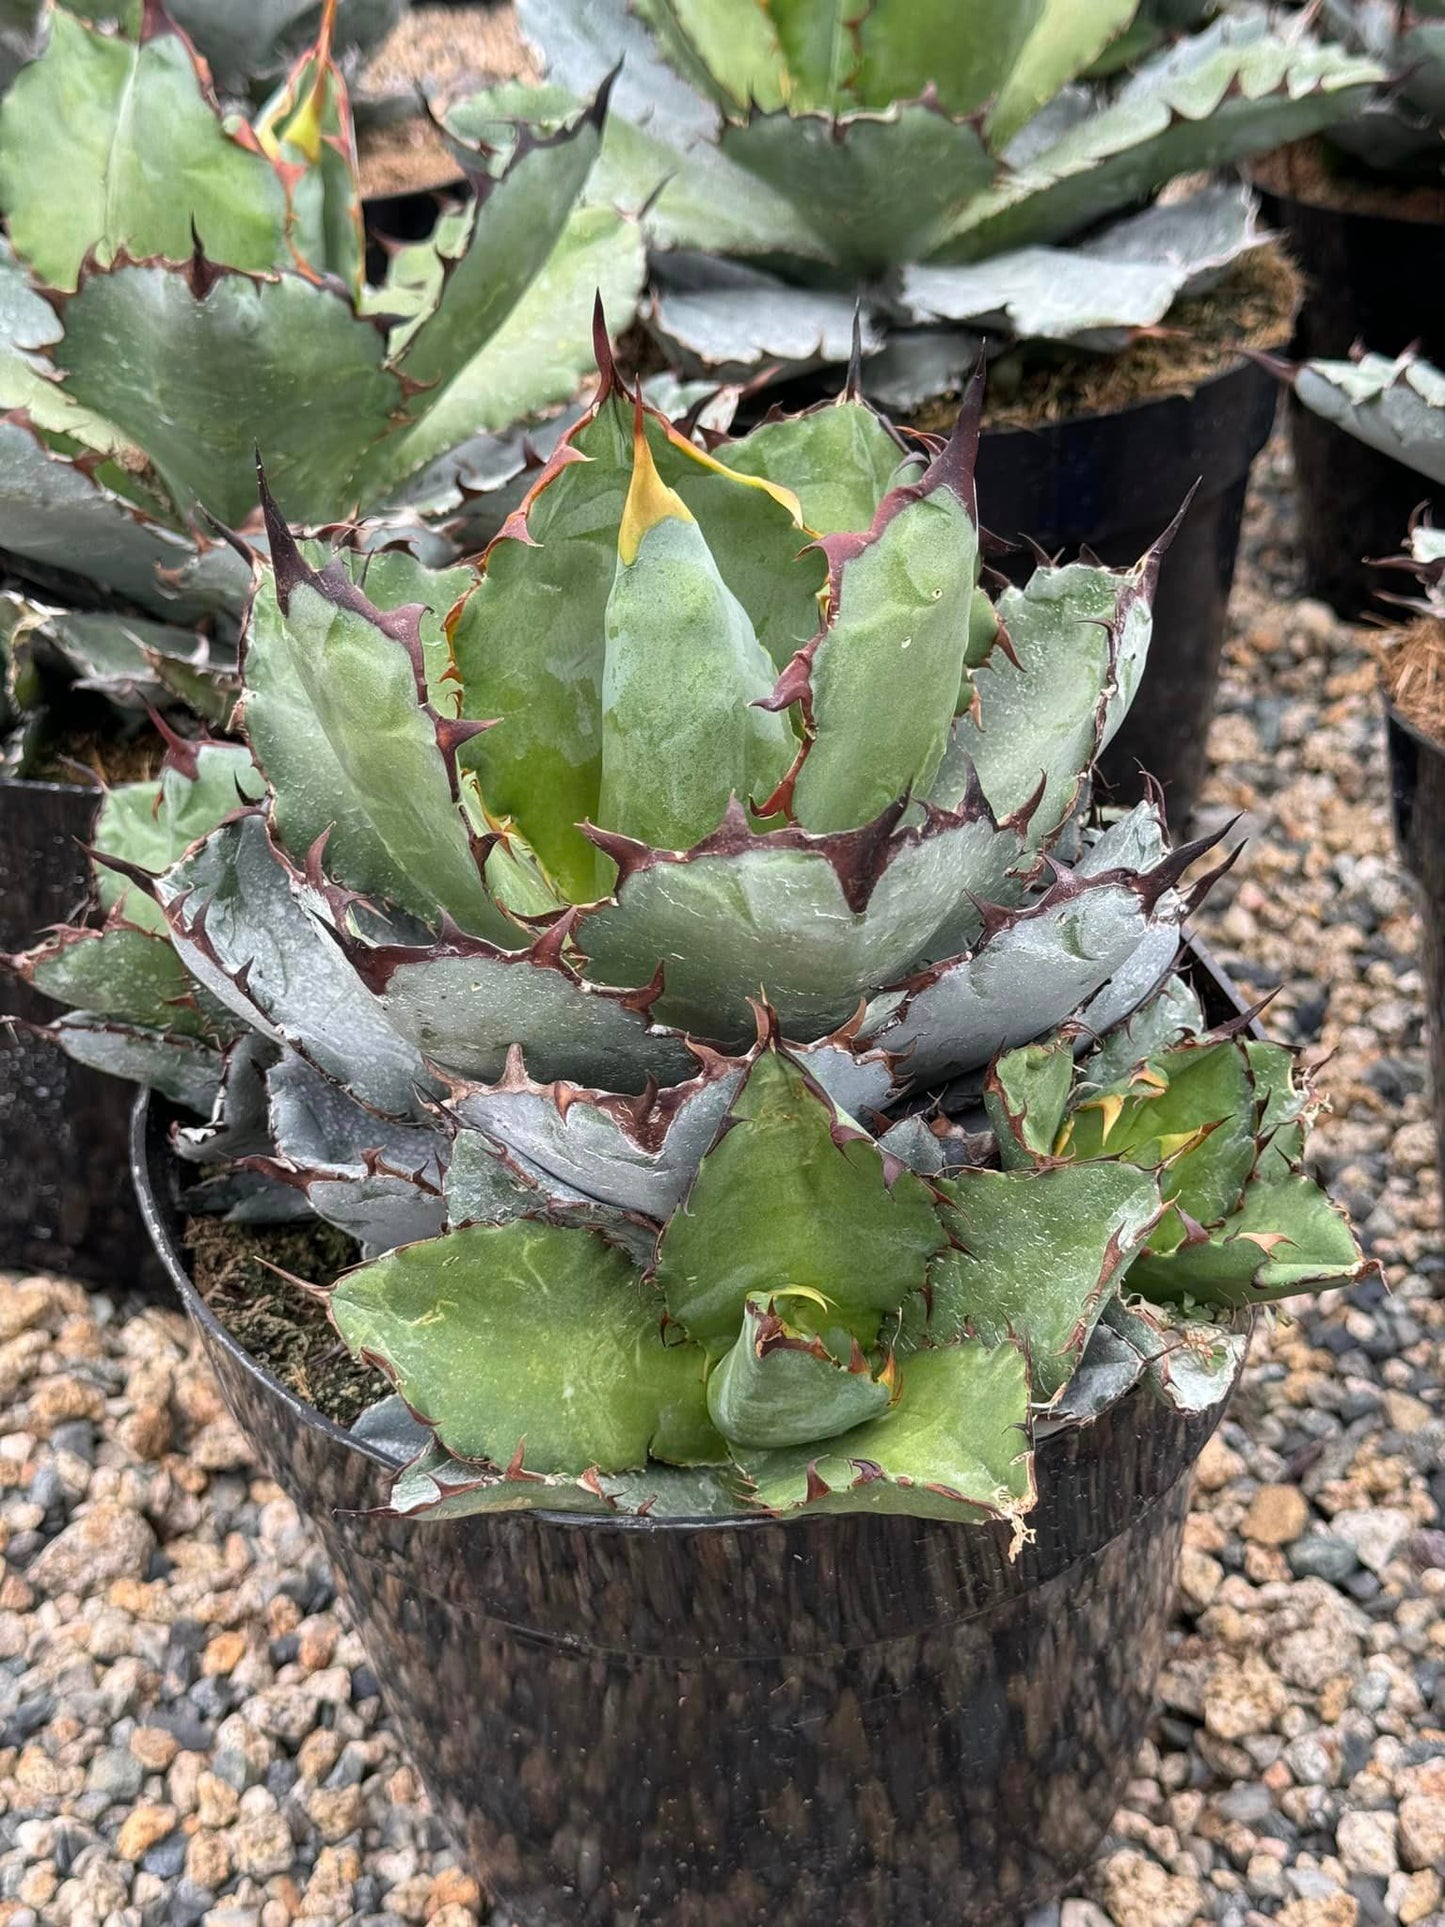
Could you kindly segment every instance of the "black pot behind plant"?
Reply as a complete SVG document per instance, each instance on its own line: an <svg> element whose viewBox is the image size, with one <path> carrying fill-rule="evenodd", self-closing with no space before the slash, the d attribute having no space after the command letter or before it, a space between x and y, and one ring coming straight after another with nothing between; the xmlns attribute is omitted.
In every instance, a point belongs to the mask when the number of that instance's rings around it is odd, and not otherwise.
<svg viewBox="0 0 1445 1927"><path fill-rule="evenodd" d="M1294 359L1345 358L1357 344L1390 356L1415 343L1429 360L1445 361L1445 221L1396 218L1321 204L1270 186L1262 194L1264 217L1286 233L1307 285L1291 348ZM1391 556L1416 507L1432 498L1432 485L1416 471L1376 451L1304 407L1290 395L1288 417L1299 503L1299 535L1306 591L1346 617L1385 612L1378 593L1390 587L1389 576L1369 559Z"/></svg>
<svg viewBox="0 0 1445 1927"><path fill-rule="evenodd" d="M395 1464L287 1392L248 1356L201 1301L188 1274L165 1107L143 1096L135 1110L135 1179L158 1250L200 1332L229 1404L266 1468L320 1528L394 1720L445 1822L510 1921L536 1927L628 1921L813 1927L1012 1923L1080 1875L1107 1827L1147 1724L1168 1618L1193 1464L1224 1408L1183 1414L1141 1380L1087 1423L1061 1422L1037 1448L1041 1501L1013 1560L1007 1530L868 1513L685 1523L524 1513L415 1524L378 1516ZM1238 1009L1215 985L1213 1016Z"/></svg>
<svg viewBox="0 0 1445 1927"><path fill-rule="evenodd" d="M136 1284L164 1289L164 1278L136 1208L128 1161L129 1091L122 1082L78 1065L23 1026L46 1023L57 1013L54 1005L6 972L0 975L0 1269L53 1271L120 1288ZM33 942L44 927L70 918L87 899L91 879L82 847L89 837L97 799L94 790L78 785L0 779L0 951L15 951ZM3 1019L21 1020L13 1030Z"/></svg>
<svg viewBox="0 0 1445 1927"><path fill-rule="evenodd" d="M1445 1175L1445 744L1410 722L1387 700L1386 717L1395 831L1402 859L1420 887L1422 920L1422 966L1431 1036L1431 1070L1440 1147L1439 1170Z"/></svg>
<svg viewBox="0 0 1445 1927"><path fill-rule="evenodd" d="M1162 783L1171 826L1182 833L1202 784L1250 466L1272 429L1276 402L1273 378L1252 364L1241 361L1186 394L1154 398L1122 410L1035 428L996 428L984 432L978 459L978 491L991 532L1012 542L1030 538L1047 553L1091 548L1106 564L1127 565L1138 560L1198 482L1196 496L1163 564L1154 606L1154 632L1147 672L1125 723L1101 761L1100 772L1119 800L1136 800L1144 793L1143 770ZM1033 572L1033 551L1025 546L994 563L1019 582Z"/></svg>

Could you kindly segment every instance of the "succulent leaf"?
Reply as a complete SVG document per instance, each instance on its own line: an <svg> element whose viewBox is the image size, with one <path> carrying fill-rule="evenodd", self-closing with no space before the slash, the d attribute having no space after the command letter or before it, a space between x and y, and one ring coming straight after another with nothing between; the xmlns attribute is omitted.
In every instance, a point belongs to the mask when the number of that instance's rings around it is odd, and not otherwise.
<svg viewBox="0 0 1445 1927"><path fill-rule="evenodd" d="M827 619L820 635L801 652L780 682L778 695L792 697L795 686L804 686L805 742L787 799L797 822L813 833L854 829L870 822L898 796L928 794L948 746L965 665L979 553L972 471L978 433L976 400L961 412L955 435L920 481L903 483L882 501L866 534L823 538L829 561Z"/></svg>
<svg viewBox="0 0 1445 1927"><path fill-rule="evenodd" d="M1315 360L1306 363L1294 373L1294 390L1304 405L1367 444L1438 483L1445 483L1445 373L1409 351L1393 359L1368 353L1356 361Z"/></svg>
<svg viewBox="0 0 1445 1927"><path fill-rule="evenodd" d="M61 1003L131 1025L215 1042L235 1032L224 1013L207 997L203 1008L194 994L194 986L169 941L161 935L112 919L103 930L66 929L43 945L12 961L19 974L39 991Z"/></svg>
<svg viewBox="0 0 1445 1927"><path fill-rule="evenodd" d="M103 856L118 859L123 868L96 865L96 886L101 909L136 926L157 931L165 930L165 918L150 894L129 874L136 869L158 874L177 862L191 845L212 832L236 810L260 801L264 786L247 750L240 745L203 742L194 746L184 766L171 756L155 781L120 784L105 792L93 832L93 848Z"/></svg>
<svg viewBox="0 0 1445 1927"><path fill-rule="evenodd" d="M222 1004L276 1042L289 1045L327 1075L346 1085L360 1102L387 1116L413 1116L416 1090L430 1083L419 1053L393 1030L321 921L302 901L294 877L278 859L262 817L253 811L223 825L156 881L155 889L183 964Z"/></svg>
<svg viewBox="0 0 1445 1927"><path fill-rule="evenodd" d="M681 1463L707 1463L725 1456L706 1416L703 1351L691 1345L664 1343L660 1299L621 1253L591 1231L520 1220L507 1224L466 1227L437 1240L396 1251L339 1279L331 1294L331 1313L348 1346L379 1361L413 1409L424 1415L448 1450L461 1458L548 1474L641 1469L651 1455Z"/></svg>
<svg viewBox="0 0 1445 1927"><path fill-rule="evenodd" d="M770 1045L756 1057L731 1102L683 1203L667 1225L658 1248L654 1279L666 1298L669 1316L698 1342L737 1336L748 1305L810 1294L826 1299L827 1325L838 1325L870 1348L878 1340L880 1320L925 1286L929 1260L943 1248L944 1238L928 1187L910 1171L892 1172L871 1140L809 1079L800 1061Z"/></svg>
<svg viewBox="0 0 1445 1927"><path fill-rule="evenodd" d="M261 152L227 130L204 91L191 49L159 9L149 13L136 41L101 32L62 7L53 7L47 46L18 76L0 104L0 198L13 246L44 284L61 289L74 289L87 257L108 260L123 252L186 261L199 235L213 258L245 270L267 271L285 260L285 196L279 177Z"/></svg>
<svg viewBox="0 0 1445 1927"><path fill-rule="evenodd" d="M976 1522L997 1519L1018 1523L1034 1499L1032 1456L1028 1448L1029 1376L1023 1350L1009 1343L991 1347L969 1341L913 1355L903 1368L902 1393L890 1410L823 1444L738 1455L754 1503L776 1513L865 1509Z"/></svg>
<svg viewBox="0 0 1445 1927"><path fill-rule="evenodd" d="M1109 1294L1117 1287L1161 1213L1160 1191L1152 1175L1123 1163L1096 1162L1030 1171L971 1170L935 1180L947 1203L942 1218L953 1244L933 1265L926 1333L939 1345L967 1334L995 1347L1016 1336L1027 1344L1033 1400L1047 1406L1059 1395L1072 1376Z"/></svg>
<svg viewBox="0 0 1445 1927"><path fill-rule="evenodd" d="M87 1067L148 1086L173 1103L203 1116L211 1114L219 1091L224 1065L222 1054L211 1045L166 1031L150 1030L90 1012L72 1010L59 1017L48 1028L48 1034L68 1056Z"/></svg>
<svg viewBox="0 0 1445 1927"><path fill-rule="evenodd" d="M1374 1271L1373 1261L1363 1258L1346 1218L1313 1181L1299 1174L1278 1181L1253 1184L1246 1189L1241 1203L1206 1240L1138 1260L1129 1277L1132 1288L1159 1302L1245 1308L1299 1293L1349 1285Z"/></svg>

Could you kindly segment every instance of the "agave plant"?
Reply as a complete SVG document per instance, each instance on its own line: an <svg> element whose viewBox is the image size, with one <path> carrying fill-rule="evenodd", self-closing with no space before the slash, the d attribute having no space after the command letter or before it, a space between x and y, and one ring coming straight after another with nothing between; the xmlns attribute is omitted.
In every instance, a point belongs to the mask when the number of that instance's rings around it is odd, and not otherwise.
<svg viewBox="0 0 1445 1927"><path fill-rule="evenodd" d="M0 106L0 552L17 575L44 588L41 601L12 607L9 620L93 685L175 680L224 655L247 597L248 568L218 532L254 516L253 449L266 447L276 495L293 521L326 525L386 507L418 546L438 546L417 518L458 504L461 450L520 419L569 400L590 365L588 317L597 285L627 308L641 280L640 241L615 213L575 206L600 142L600 100L546 139L524 138L504 171L475 170L473 201L392 260L384 286L367 285L354 146L345 85L332 53L336 0L328 0L320 38L254 122L222 115L192 46L157 0L148 0L134 34L99 28L68 7L49 6L44 51L18 74Z"/></svg>
<svg viewBox="0 0 1445 1927"><path fill-rule="evenodd" d="M1445 171L1445 0L1323 0L1321 22L1345 47L1375 60L1389 73L1389 86L1349 120L1330 130L1330 142L1372 170L1409 177L1440 178Z"/></svg>
<svg viewBox="0 0 1445 1927"><path fill-rule="evenodd" d="M250 0L239 6L232 0L173 0L168 12L205 60L216 86L225 97L259 98L271 90L316 37L323 11L322 0ZM338 0L334 45L338 59L350 70L399 23L407 0ZM22 64L35 57L43 45L49 14L47 0L4 0L0 7L0 84L7 84ZM133 32L139 28L144 0L123 0L122 4L97 5L93 2L71 10L93 20L119 20Z"/></svg>
<svg viewBox="0 0 1445 1927"><path fill-rule="evenodd" d="M949 382L976 357L980 336L1117 349L1259 242L1252 202L1238 187L1214 182L1166 203L1157 194L1178 176L1224 165L1337 120L1361 102L1381 68L1296 30L1273 32L1260 9L1229 15L1196 32L1198 6L1140 8L1137 0L1002 0L961 10L943 4L875 4L846 19L834 0L736 7L723 0L521 0L521 21L548 61L549 88L504 87L456 106L448 121L458 140L498 138L497 115L527 113L546 122L572 111L622 55L609 127L588 196L638 212L653 248L652 324L684 368L751 378L764 364L790 368L846 359L855 301L864 302L864 351L885 351L869 371L870 393L909 403ZM1147 50L1132 70L1090 79L1124 45Z"/></svg>
<svg viewBox="0 0 1445 1927"><path fill-rule="evenodd" d="M530 1505L679 1515L867 1506L1021 1525L1033 1500L1032 1427L1149 1370L1162 1398L1217 1397L1238 1349L1229 1313L1361 1270L1351 1232L1299 1166L1312 1099L1286 1051L1205 1026L1195 996L1171 975L1201 844L1170 852L1153 803L1099 823L1086 816L1090 766L1125 712L1145 661L1159 548L1131 568L1048 566L994 602L980 586L973 476L980 385L950 442L902 438L855 393L706 450L621 386L599 328L602 387L478 565L432 577L409 555L303 551L265 494L270 563L258 561L241 662L248 748L178 745L158 785L115 790L97 828L103 927L62 932L17 962L29 980L74 1006L54 1027L59 1042L208 1115L177 1134L186 1155L231 1161L203 1182L210 1200L245 1214L308 1206L361 1240L365 1262L331 1287L331 1314L349 1346L381 1365L424 1426L393 1497L401 1513Z"/></svg>
<svg viewBox="0 0 1445 1927"><path fill-rule="evenodd" d="M1287 371L1301 403L1368 445L1415 470L1435 484L1445 484L1445 373L1411 350L1393 358L1366 352L1351 360L1314 359Z"/></svg>

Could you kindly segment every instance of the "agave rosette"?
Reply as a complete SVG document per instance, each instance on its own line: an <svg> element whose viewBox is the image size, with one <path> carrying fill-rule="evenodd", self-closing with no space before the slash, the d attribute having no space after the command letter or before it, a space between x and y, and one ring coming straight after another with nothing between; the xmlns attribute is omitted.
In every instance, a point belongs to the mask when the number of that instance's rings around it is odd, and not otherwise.
<svg viewBox="0 0 1445 1927"><path fill-rule="evenodd" d="M292 520L317 526L382 512L428 554L447 545L421 521L456 509L465 450L571 399L591 366L589 315L598 286L623 310L641 282L641 238L613 212L576 206L599 145L603 102L594 99L545 138L524 133L505 167L473 162L473 197L426 241L399 251L380 287L367 284L354 140L346 87L332 50L334 0L324 9L320 37L253 121L221 112L195 49L158 0L147 0L131 33L103 28L52 2L42 52L15 77L0 108L0 545L15 571L42 590L10 614L57 672L154 699L197 663L196 629L215 635L209 658L224 673L249 584L248 568L216 531L255 519L254 448L265 447L276 496Z"/></svg>
<svg viewBox="0 0 1445 1927"><path fill-rule="evenodd" d="M547 121L573 110L622 56L601 156L587 195L638 213L653 253L652 325L682 366L741 378L846 359L855 301L862 297L870 393L905 407L944 387L972 364L981 337L1117 349L1262 240L1248 193L1217 181L1158 202L1161 188L1307 134L1356 110L1385 71L1369 59L1245 7L1201 27L1201 7L1141 7L1138 0L983 0L960 11L947 0L877 0L841 9L836 0L770 0L740 8L725 0L521 0L520 21L547 61L546 88L503 87L455 106L447 120L459 143L498 136L497 116L523 113Z"/></svg>
<svg viewBox="0 0 1445 1927"><path fill-rule="evenodd" d="M1389 76L1389 84L1358 113L1329 130L1330 142L1357 163L1384 174L1438 180L1445 168L1445 4L1440 0L1322 0L1320 25L1347 49L1377 61Z"/></svg>
<svg viewBox="0 0 1445 1927"><path fill-rule="evenodd" d="M114 791L98 830L105 926L60 934L19 962L32 982L77 1006L55 1026L60 1043L208 1112L176 1140L196 1160L227 1160L206 1195L241 1216L312 1209L361 1239L366 1261L331 1288L339 1332L394 1380L413 1457L393 1496L402 1513L535 1505L685 1515L863 1506L1021 1523L1033 1499L1032 1429L1087 1396L1088 1369L1117 1387L1121 1368L1179 1402L1219 1396L1242 1342L1212 1316L1359 1272L1353 1237L1298 1164L1311 1102L1288 1053L1206 1027L1196 1000L1170 976L1200 845L1171 852L1152 804L1100 824L1087 820L1088 777L1142 673L1159 549L1128 570L1052 565L993 601L981 586L973 476L978 387L949 443L902 438L856 394L706 448L623 389L601 339L602 387L476 567L431 576L406 554L325 554L293 542L268 497L270 564L259 564L242 655L244 750L177 744L158 793Z"/></svg>

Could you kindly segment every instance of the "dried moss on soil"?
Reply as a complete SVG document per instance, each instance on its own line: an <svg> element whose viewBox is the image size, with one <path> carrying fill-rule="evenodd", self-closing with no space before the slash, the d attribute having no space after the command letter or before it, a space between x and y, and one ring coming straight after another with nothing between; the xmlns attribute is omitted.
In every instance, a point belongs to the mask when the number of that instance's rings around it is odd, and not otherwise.
<svg viewBox="0 0 1445 1927"><path fill-rule="evenodd" d="M1429 183L1408 184L1355 165L1317 136L1274 151L1254 164L1252 172L1255 183L1267 191L1310 205L1384 218L1423 222L1445 222L1445 186Z"/></svg>
<svg viewBox="0 0 1445 1927"><path fill-rule="evenodd" d="M1412 625L1382 649L1382 670L1388 695L1401 715L1425 734L1445 745L1445 620L1429 616Z"/></svg>
<svg viewBox="0 0 1445 1927"><path fill-rule="evenodd" d="M1255 250L1234 265L1213 290L1177 302L1157 330L1142 335L1116 355L1065 349L1045 359L1034 344L1001 357L991 366L984 412L986 428L1036 428L1084 416L1112 413L1172 394L1188 394L1238 361L1242 349L1276 349L1288 342L1302 289L1298 274L1281 249L1272 244ZM956 418L959 396L935 397L904 423L933 432L947 433Z"/></svg>
<svg viewBox="0 0 1445 1927"><path fill-rule="evenodd" d="M338 1336L323 1302L278 1275L271 1265L311 1284L326 1285L359 1259L359 1248L346 1234L318 1220L292 1225L241 1226L200 1215L186 1219L185 1242L198 1292L218 1319L245 1350L291 1391L338 1424L348 1427L366 1407L392 1390L380 1372L353 1359Z"/></svg>
<svg viewBox="0 0 1445 1927"><path fill-rule="evenodd" d="M534 55L521 36L512 6L460 5L414 7L373 57L357 83L358 96L424 93L438 111L448 102L505 79L537 80L541 74ZM409 119L360 129L358 139L362 193L368 198L425 190L455 181L459 169L435 125L422 114Z"/></svg>

